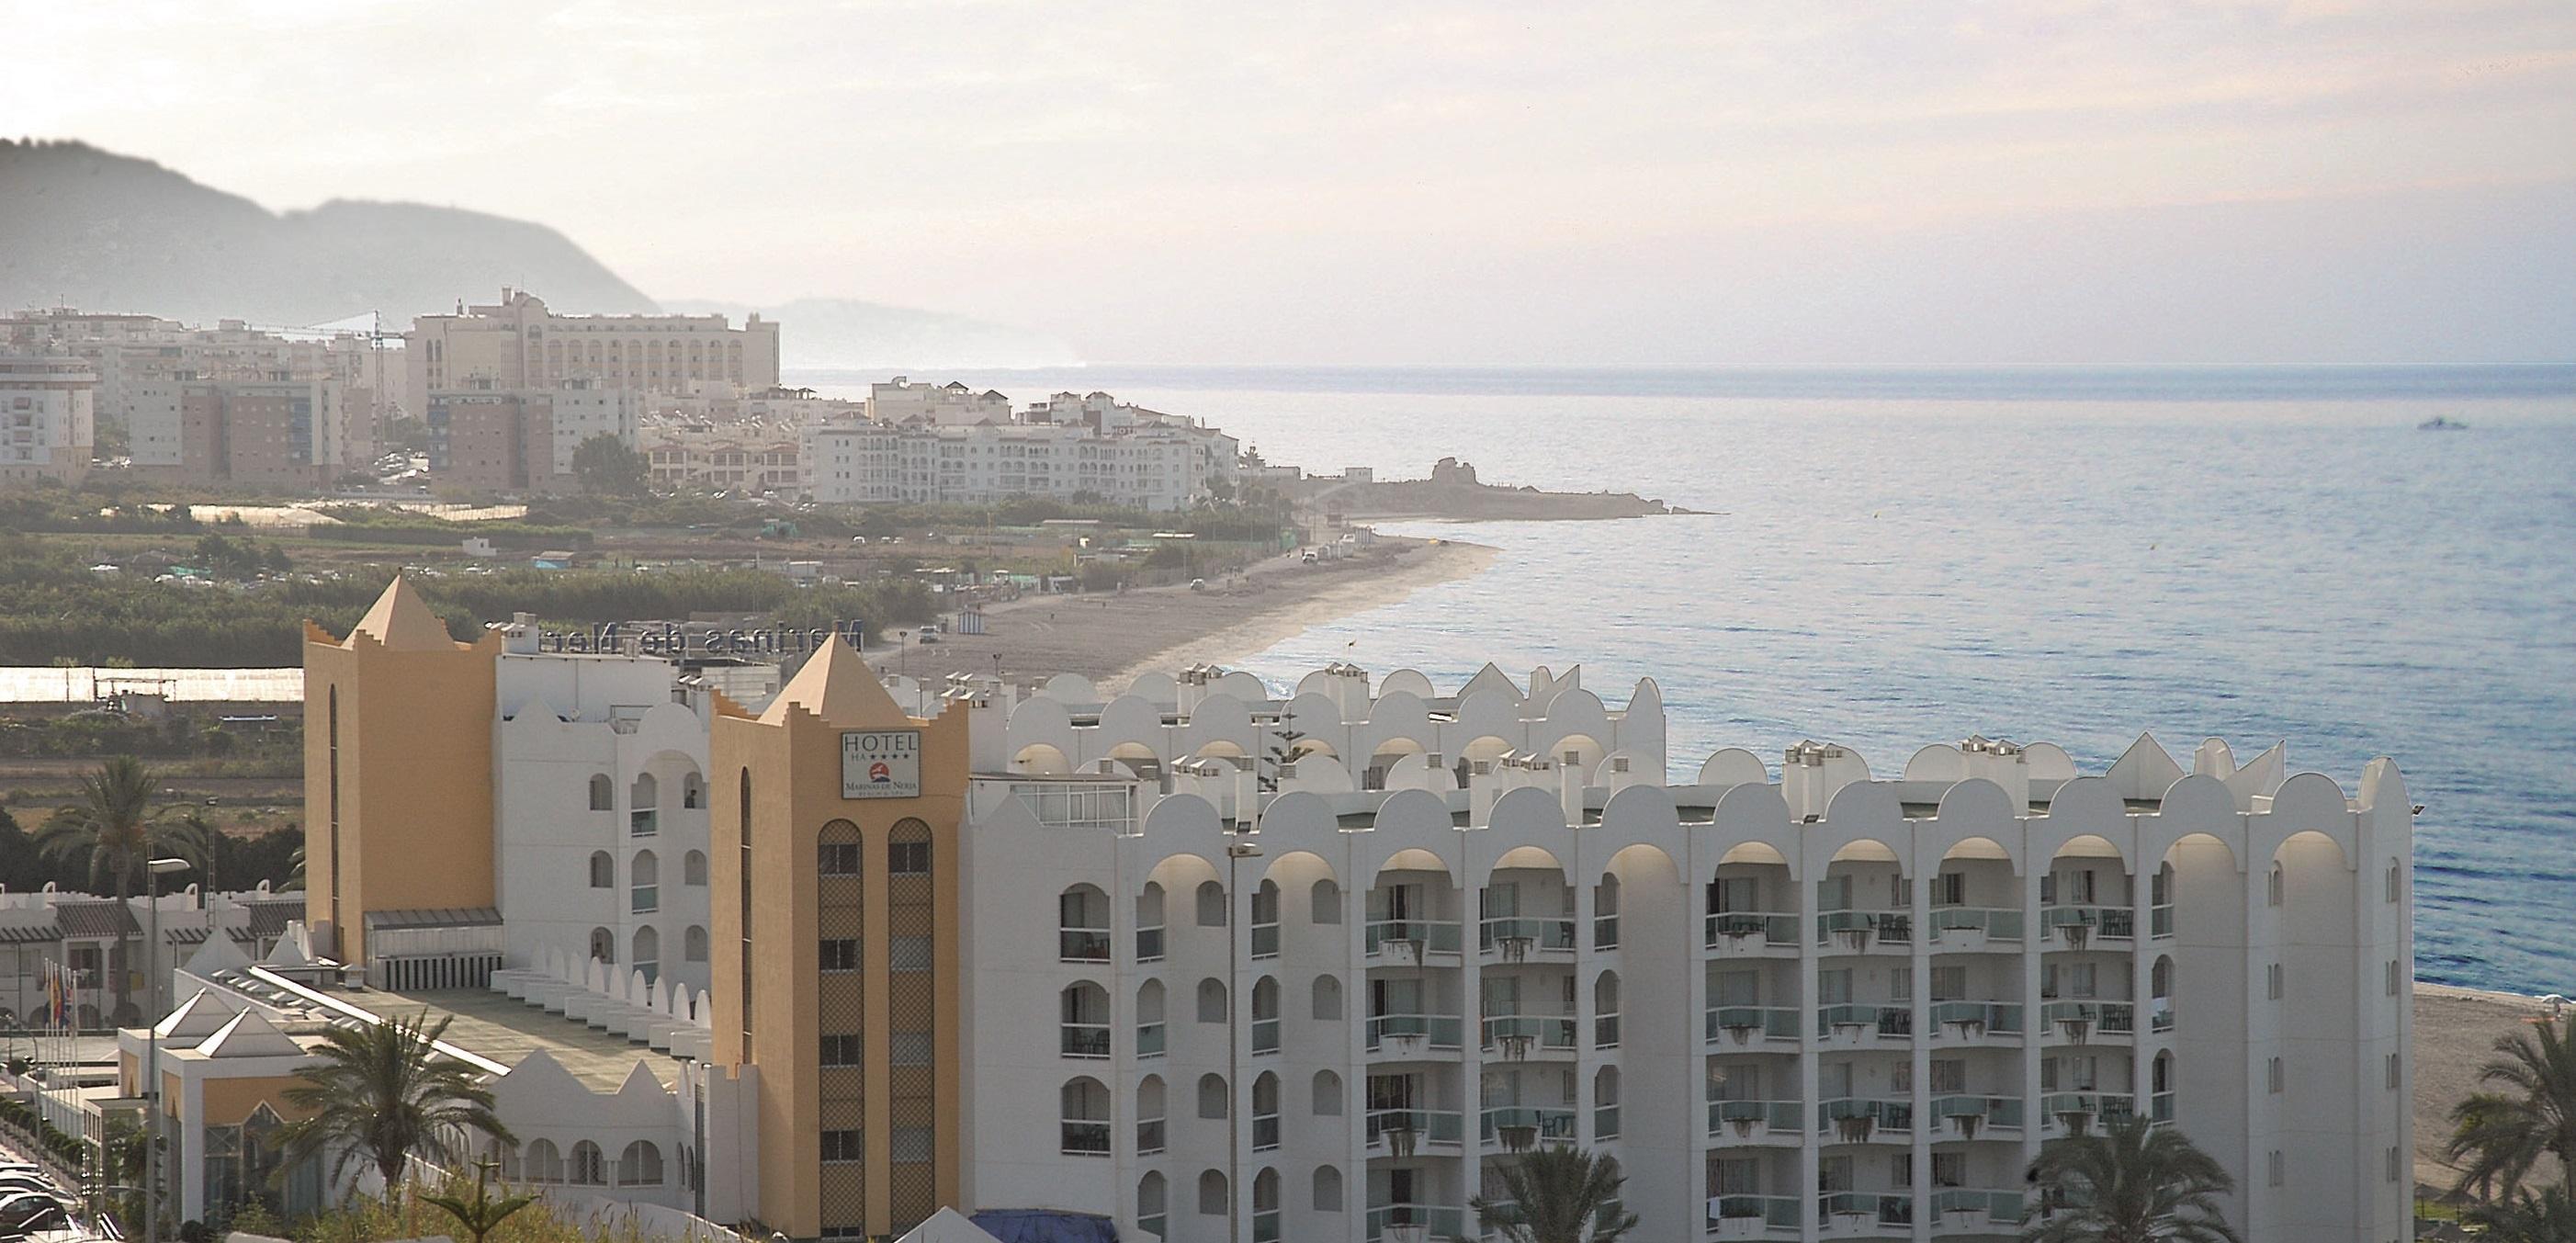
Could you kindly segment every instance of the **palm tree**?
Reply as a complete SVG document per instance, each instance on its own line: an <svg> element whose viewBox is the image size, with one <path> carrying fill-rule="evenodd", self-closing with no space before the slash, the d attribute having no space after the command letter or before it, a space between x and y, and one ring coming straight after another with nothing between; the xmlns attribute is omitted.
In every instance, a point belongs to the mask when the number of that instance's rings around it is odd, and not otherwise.
<svg viewBox="0 0 2576 1243"><path fill-rule="evenodd" d="M2509 1198L2544 1156L2555 1156L2563 1179L2576 1175L2576 1025L2553 1017L2539 1022L2533 1031L2499 1037L2492 1047L2496 1055L2481 1068L2480 1082L2509 1090L2478 1093L2456 1105L2451 1115L2456 1127L2445 1154L2462 1169L2459 1187L2499 1185Z"/></svg>
<svg viewBox="0 0 2576 1243"><path fill-rule="evenodd" d="M2101 1133L2073 1136L2046 1144L2031 1172L2040 1189L2041 1218L2023 1231L2023 1243L2243 1243L2225 1222L2216 1198L2233 1190L2233 1181L2216 1160L2198 1149L2177 1130L2134 1117L2109 1123Z"/></svg>
<svg viewBox="0 0 2576 1243"><path fill-rule="evenodd" d="M219 891L221 867L228 852L229 840L198 804L184 804L163 809L163 816L150 830L153 848L188 860L205 892Z"/></svg>
<svg viewBox="0 0 2576 1243"><path fill-rule="evenodd" d="M453 1185L441 1193L422 1196L423 1201L448 1213L468 1233L471 1243L481 1243L508 1218L536 1202L537 1196L529 1194L510 1194L496 1200L490 1196L490 1182L496 1163L486 1159L478 1161L474 1194L470 1201Z"/></svg>
<svg viewBox="0 0 2576 1243"><path fill-rule="evenodd" d="M2563 1184L2535 1193L2524 1189L2506 1202L2480 1206L2469 1211L2464 1219L2487 1230L2483 1237L2491 1243L2576 1243L2576 1194Z"/></svg>
<svg viewBox="0 0 2576 1243"><path fill-rule="evenodd" d="M513 1137L493 1113L493 1096L466 1064L437 1055L432 1046L442 1038L453 1018L445 1015L426 1028L418 1016L354 1028L331 1028L313 1051L320 1062L297 1072L302 1083L285 1091L286 1101L307 1115L281 1130L281 1172L317 1154L333 1153L329 1179L338 1183L353 1162L371 1163L382 1176L389 1196L399 1186L406 1166L413 1158L442 1163L455 1162L465 1150L467 1132L479 1131L507 1144Z"/></svg>
<svg viewBox="0 0 2576 1243"><path fill-rule="evenodd" d="M1509 1243L1613 1243L1638 1225L1638 1217L1620 1206L1617 1199L1625 1180L1616 1159L1560 1144L1525 1154L1516 1162L1496 1168L1509 1201L1499 1204L1478 1196L1470 1202L1480 1228L1497 1232Z"/></svg>
<svg viewBox="0 0 2576 1243"><path fill-rule="evenodd" d="M153 835L149 823L156 782L150 770L132 756L116 756L82 778L79 800L55 813L31 840L40 853L58 862L85 863L93 886L105 884L124 905L150 856ZM121 1012L130 998L127 970L113 969L116 1009Z"/></svg>

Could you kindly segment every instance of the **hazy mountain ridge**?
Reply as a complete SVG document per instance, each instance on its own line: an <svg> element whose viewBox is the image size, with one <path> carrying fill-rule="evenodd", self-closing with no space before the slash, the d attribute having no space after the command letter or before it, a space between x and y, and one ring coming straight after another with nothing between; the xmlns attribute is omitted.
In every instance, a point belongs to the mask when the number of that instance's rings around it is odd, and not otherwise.
<svg viewBox="0 0 2576 1243"><path fill-rule="evenodd" d="M850 299L810 298L760 305L694 300L665 302L672 312L725 314L738 320L753 310L782 324L782 367L793 369L1045 368L1081 365L1081 358L1070 344L1049 334L969 317Z"/></svg>
<svg viewBox="0 0 2576 1243"><path fill-rule="evenodd" d="M241 196L212 189L150 161L105 152L80 142L0 141L0 307L68 305L90 310L143 312L194 322L233 318L294 327L381 310L388 324L407 325L411 315L450 309L460 300L489 300L505 284L538 290L558 310L630 314L655 310L654 302L551 227L477 212L412 203L333 201L308 211L274 213Z"/></svg>

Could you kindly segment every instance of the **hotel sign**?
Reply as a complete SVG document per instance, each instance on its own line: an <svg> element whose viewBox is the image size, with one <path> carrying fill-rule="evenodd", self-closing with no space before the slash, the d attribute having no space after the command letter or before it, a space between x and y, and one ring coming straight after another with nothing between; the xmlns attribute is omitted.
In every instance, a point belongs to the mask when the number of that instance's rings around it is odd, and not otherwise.
<svg viewBox="0 0 2576 1243"><path fill-rule="evenodd" d="M842 732L842 795L843 799L915 798L921 795L920 768L920 730L848 731Z"/></svg>

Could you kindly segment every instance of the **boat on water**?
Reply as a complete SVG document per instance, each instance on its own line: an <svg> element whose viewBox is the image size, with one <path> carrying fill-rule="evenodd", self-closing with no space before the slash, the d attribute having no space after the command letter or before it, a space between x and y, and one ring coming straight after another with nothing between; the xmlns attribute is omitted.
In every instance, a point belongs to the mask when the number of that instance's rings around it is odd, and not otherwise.
<svg viewBox="0 0 2576 1243"><path fill-rule="evenodd" d="M2436 431L2467 430L2469 425L2464 422L2438 415L2419 424L2417 430Z"/></svg>

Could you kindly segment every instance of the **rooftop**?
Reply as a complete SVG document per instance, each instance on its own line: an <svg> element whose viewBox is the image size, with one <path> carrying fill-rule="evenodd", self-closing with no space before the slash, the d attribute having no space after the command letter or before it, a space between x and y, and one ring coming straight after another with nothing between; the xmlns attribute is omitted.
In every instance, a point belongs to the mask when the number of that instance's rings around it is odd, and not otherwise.
<svg viewBox="0 0 2576 1243"><path fill-rule="evenodd" d="M431 1022L442 1016L453 1017L446 1042L512 1067L528 1054L542 1048L590 1090L616 1092L640 1059L667 1089L678 1081L681 1060L493 991L462 989L403 994L380 990L334 994L385 1017L425 1016Z"/></svg>

